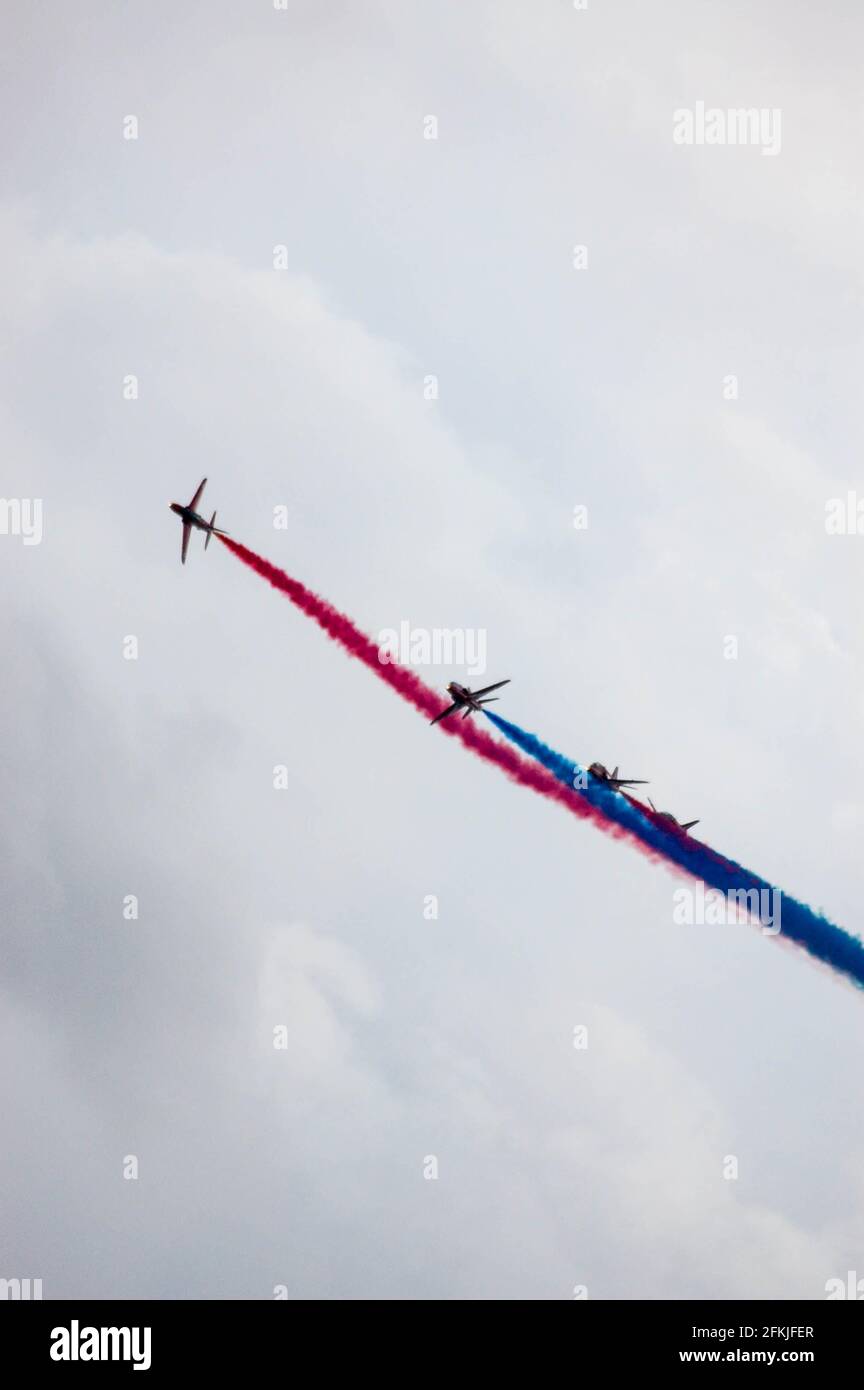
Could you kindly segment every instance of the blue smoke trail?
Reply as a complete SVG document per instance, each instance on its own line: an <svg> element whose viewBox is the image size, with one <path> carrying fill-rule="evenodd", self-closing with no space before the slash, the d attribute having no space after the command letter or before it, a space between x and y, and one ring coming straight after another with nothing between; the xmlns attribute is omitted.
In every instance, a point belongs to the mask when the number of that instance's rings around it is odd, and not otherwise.
<svg viewBox="0 0 864 1390"><path fill-rule="evenodd" d="M864 989L864 943L804 904L782 893L758 876L640 806L624 794L614 792L572 760L559 753L528 732L486 709L486 717L511 741L574 791L572 795L583 797L624 833L638 841L651 856L674 864L712 889L749 896L726 901L753 904L751 914L768 930L774 909L765 905L783 903L780 914L781 936L794 942L818 960L846 976L859 987Z"/></svg>

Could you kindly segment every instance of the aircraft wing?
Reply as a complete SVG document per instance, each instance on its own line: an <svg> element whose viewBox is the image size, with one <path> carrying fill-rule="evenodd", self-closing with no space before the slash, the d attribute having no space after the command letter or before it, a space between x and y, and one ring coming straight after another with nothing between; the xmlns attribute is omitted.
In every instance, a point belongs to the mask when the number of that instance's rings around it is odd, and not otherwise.
<svg viewBox="0 0 864 1390"><path fill-rule="evenodd" d="M206 476L201 482L192 499L188 506L190 510L195 511L201 498L207 480Z"/></svg>
<svg viewBox="0 0 864 1390"><path fill-rule="evenodd" d="M680 827L682 830L687 831L694 826L699 823L698 819L686 823L682 823Z"/></svg>
<svg viewBox="0 0 864 1390"><path fill-rule="evenodd" d="M182 530L181 555L181 562L185 564L192 528L190 522L184 522Z"/></svg>
<svg viewBox="0 0 864 1390"><path fill-rule="evenodd" d="M482 696L502 687L508 683L511 683L509 677L508 679L471 692L472 696L475 698Z"/></svg>
<svg viewBox="0 0 864 1390"><path fill-rule="evenodd" d="M435 718L430 721L431 726L432 725L436 724L441 720L450 714L458 708L458 704L454 702L450 706L439 713Z"/></svg>

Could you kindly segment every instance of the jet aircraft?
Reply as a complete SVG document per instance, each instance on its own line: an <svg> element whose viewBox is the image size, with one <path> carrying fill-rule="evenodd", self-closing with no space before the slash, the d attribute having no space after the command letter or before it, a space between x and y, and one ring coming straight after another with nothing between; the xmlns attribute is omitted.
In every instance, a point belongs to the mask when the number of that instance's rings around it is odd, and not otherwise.
<svg viewBox="0 0 864 1390"><path fill-rule="evenodd" d="M609 785L613 790L617 791L622 788L648 784L644 779L623 779L618 777L618 766L610 774L604 765L598 762L594 762L589 766L588 770L596 779Z"/></svg>
<svg viewBox="0 0 864 1390"><path fill-rule="evenodd" d="M474 712L481 710L483 706L498 699L500 697L481 698L509 683L508 679L474 691L456 682L450 682L446 688L453 702L450 706L439 713L430 723L434 725L458 710L463 710L463 718L467 717Z"/></svg>
<svg viewBox="0 0 864 1390"><path fill-rule="evenodd" d="M215 509L209 522L197 513L197 509L207 480L205 476L187 507L175 502L170 503L170 509L182 519L181 562L185 564L192 528L203 530L206 534L204 550L208 547L212 534L227 535L228 533L215 527L216 513Z"/></svg>
<svg viewBox="0 0 864 1390"><path fill-rule="evenodd" d="M658 810L649 797L648 803L657 816L668 821L685 833L699 822L698 819L683 823L679 822L675 816L668 812Z"/></svg>

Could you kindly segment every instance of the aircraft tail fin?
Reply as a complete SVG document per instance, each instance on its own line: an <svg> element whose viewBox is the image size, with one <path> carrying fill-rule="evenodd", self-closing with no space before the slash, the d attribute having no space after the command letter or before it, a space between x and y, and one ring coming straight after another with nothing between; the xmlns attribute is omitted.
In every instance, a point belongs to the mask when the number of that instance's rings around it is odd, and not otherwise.
<svg viewBox="0 0 864 1390"><path fill-rule="evenodd" d="M493 697L482 699L478 702L481 706L487 705L489 703L496 702L500 697Z"/></svg>
<svg viewBox="0 0 864 1390"><path fill-rule="evenodd" d="M686 823L682 823L680 828L685 831L688 830L700 822L698 819L691 821Z"/></svg>
<svg viewBox="0 0 864 1390"><path fill-rule="evenodd" d="M210 528L207 533L205 540L205 552L209 544L215 523L217 512L214 510L209 524Z"/></svg>

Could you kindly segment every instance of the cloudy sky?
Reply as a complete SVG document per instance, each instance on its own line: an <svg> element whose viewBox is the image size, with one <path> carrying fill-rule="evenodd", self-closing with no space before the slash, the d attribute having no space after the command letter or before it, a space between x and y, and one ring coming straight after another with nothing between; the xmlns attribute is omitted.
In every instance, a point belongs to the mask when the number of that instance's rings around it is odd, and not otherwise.
<svg viewBox="0 0 864 1390"><path fill-rule="evenodd" d="M2 870L0 1277L42 1277L44 1296L386 1298L705 1298L825 1297L825 1281L864 1268L864 1126L855 1082L864 1038L864 1000L794 950L747 927L673 924L674 877L501 777L422 721L224 550L195 538L184 570L170 500L188 501L201 476L229 531L340 605L373 635L401 623L484 632L489 680L513 677L499 709L575 758L620 765L719 849L859 932L864 708L860 536L826 534L826 503L857 488L863 498L860 137L864 15L848 0L825 13L808 4L544 0L289 2L88 0L77 6L7 6L2 39L2 498L43 501L41 543L1 534ZM674 112L698 107L779 112L780 146L675 143ZM441 665L419 672L439 687L466 672Z"/></svg>

